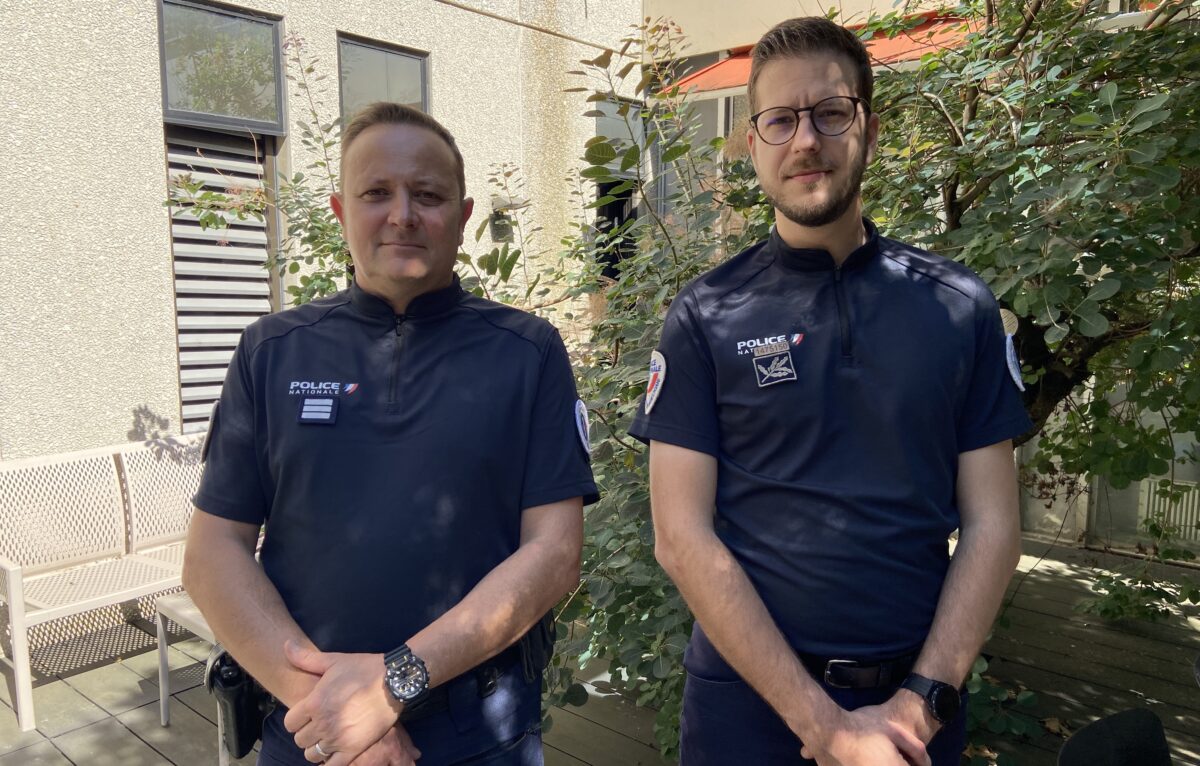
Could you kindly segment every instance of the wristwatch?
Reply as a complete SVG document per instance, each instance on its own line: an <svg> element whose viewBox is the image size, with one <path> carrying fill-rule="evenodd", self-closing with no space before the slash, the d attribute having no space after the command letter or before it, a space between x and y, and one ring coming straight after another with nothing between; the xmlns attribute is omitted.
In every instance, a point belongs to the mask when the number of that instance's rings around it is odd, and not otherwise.
<svg viewBox="0 0 1200 766"><path fill-rule="evenodd" d="M910 673L901 686L917 694L923 698L930 713L940 723L947 724L954 720L958 715L961 705L961 699L959 691L949 684L927 678L915 673Z"/></svg>
<svg viewBox="0 0 1200 766"><path fill-rule="evenodd" d="M385 683L391 695L396 699L408 705L416 701L428 691L428 673L424 662L411 652L407 644L403 644L385 655Z"/></svg>

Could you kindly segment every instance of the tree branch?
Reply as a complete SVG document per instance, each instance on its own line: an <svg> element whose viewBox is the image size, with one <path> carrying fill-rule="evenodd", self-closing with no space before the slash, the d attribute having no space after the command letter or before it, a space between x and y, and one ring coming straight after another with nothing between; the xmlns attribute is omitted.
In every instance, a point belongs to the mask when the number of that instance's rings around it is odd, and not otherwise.
<svg viewBox="0 0 1200 766"><path fill-rule="evenodd" d="M1006 170L997 170L978 179L975 184L958 199L958 204L960 208L967 208L980 196L985 193L992 183L1000 177L1005 174Z"/></svg>
<svg viewBox="0 0 1200 766"><path fill-rule="evenodd" d="M1151 29L1164 25L1169 22L1185 8L1185 2L1179 2L1174 4L1170 2L1162 2L1153 12L1143 26L1143 29Z"/></svg>
<svg viewBox="0 0 1200 766"><path fill-rule="evenodd" d="M965 139L963 134L959 129L944 103L938 96L924 91L920 91L920 95L936 105L946 120L956 139L956 145L961 146L965 146Z"/></svg>
<svg viewBox="0 0 1200 766"><path fill-rule="evenodd" d="M1004 58L1013 52L1028 34L1042 6L1043 0L1033 0L1024 12L1024 19L1022 25L1017 31L1013 39L996 53L995 58ZM1085 0L1081 4L1086 7L1088 4Z"/></svg>

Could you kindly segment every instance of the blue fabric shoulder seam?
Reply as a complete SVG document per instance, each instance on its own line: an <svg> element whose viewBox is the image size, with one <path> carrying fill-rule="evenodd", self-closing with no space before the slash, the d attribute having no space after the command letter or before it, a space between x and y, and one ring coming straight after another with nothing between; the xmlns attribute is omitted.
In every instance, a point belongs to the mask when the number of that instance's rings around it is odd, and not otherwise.
<svg viewBox="0 0 1200 766"><path fill-rule="evenodd" d="M772 256L738 282L730 286L701 305L699 298L695 298L697 310L704 310L714 305L735 292L743 288L751 281L759 276L775 262L775 256ZM734 263L744 256L747 261L760 252L766 241L756 244L736 255L731 259L700 276L681 292L681 295L688 293L694 295L699 291L695 284L713 271Z"/></svg>
<svg viewBox="0 0 1200 766"><path fill-rule="evenodd" d="M540 356L544 356L547 344L543 342L540 344L517 330L507 327L492 320L482 311L478 307L462 304L460 304L462 308L471 311L477 315L480 319L498 330L511 334L523 341L531 345L538 352ZM529 316L542 322L549 326L552 333L555 329L549 322L534 315L530 314ZM520 311L522 310L511 307L504 307L514 311Z"/></svg>
<svg viewBox="0 0 1200 766"><path fill-rule="evenodd" d="M974 277L967 280L972 283L982 283L986 288L986 283L973 271L967 267L954 261L920 249L895 240L880 237L881 244L880 255L908 271L915 272L937 283L962 295L972 301L976 300L978 296L968 292L960 286L947 281L925 269L919 268L914 264L900 260L890 251L893 247L944 259L948 263L965 271L964 277ZM888 247L884 247L885 242Z"/></svg>
<svg viewBox="0 0 1200 766"><path fill-rule="evenodd" d="M298 329L311 327L327 318L334 310L350 304L348 293L342 301L332 302L310 321L296 324L283 331L260 338L253 348L248 349L248 356L253 357L267 342L283 339Z"/></svg>

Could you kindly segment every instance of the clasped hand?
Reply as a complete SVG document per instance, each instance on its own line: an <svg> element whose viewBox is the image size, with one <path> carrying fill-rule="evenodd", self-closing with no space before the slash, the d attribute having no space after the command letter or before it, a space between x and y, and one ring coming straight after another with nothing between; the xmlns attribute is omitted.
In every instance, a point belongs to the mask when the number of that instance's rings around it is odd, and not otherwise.
<svg viewBox="0 0 1200 766"><path fill-rule="evenodd" d="M922 710L923 701L914 695L911 701L898 694L883 704L864 707L849 711L838 708L817 728L818 732L806 741L801 752L802 757L814 759L819 766L931 766L931 761L925 747L935 732Z"/></svg>
<svg viewBox="0 0 1200 766"><path fill-rule="evenodd" d="M307 761L335 766L413 766L420 754L403 728L397 721L401 708L384 687L384 663L382 654L328 653L302 647L290 641L285 645L285 656L296 668L321 677L317 684L303 700L291 707L284 719L285 728L294 735L296 745L304 750Z"/></svg>

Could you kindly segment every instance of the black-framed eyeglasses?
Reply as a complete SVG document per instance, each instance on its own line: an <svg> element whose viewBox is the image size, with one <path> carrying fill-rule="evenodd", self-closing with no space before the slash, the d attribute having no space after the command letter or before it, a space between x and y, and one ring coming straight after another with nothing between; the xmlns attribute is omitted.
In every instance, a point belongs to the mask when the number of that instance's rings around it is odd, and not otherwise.
<svg viewBox="0 0 1200 766"><path fill-rule="evenodd" d="M759 137L767 144L780 145L790 142L798 130L801 114L809 112L815 131L826 136L836 136L846 132L853 124L858 112L857 106L861 105L865 114L869 113L871 107L865 100L857 97L835 96L823 99L812 106L798 109L787 107L771 107L751 116L750 121Z"/></svg>

